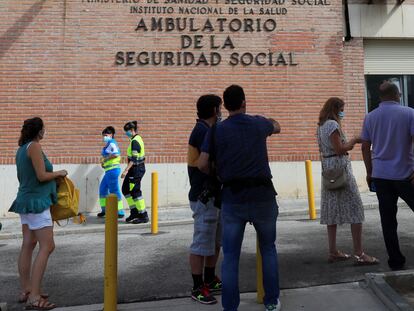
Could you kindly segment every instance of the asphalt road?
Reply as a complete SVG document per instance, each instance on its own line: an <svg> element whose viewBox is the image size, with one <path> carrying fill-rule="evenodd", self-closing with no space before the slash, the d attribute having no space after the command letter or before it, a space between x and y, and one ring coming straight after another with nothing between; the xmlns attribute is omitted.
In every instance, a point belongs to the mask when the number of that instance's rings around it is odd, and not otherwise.
<svg viewBox="0 0 414 311"><path fill-rule="evenodd" d="M118 299L120 303L174 297L188 296L192 285L192 281L188 265L188 248L192 235L192 225L179 224L175 226L161 227L162 234L155 236L148 235L148 229L136 228L119 232L118 285ZM364 225L364 243L366 253L374 255L382 261L378 266L354 267L350 261L333 264L327 264L327 247L326 228L317 221L309 221L297 216L293 217L279 217L278 222L278 232L277 245L279 260L281 289L296 288L355 281L363 279L365 273L388 271L378 212L373 209L366 211L366 221ZM50 300L61 306L70 306L99 303L103 302L103 279L104 233L85 233L55 236L56 248L50 259L43 283L44 291L51 296ZM22 306L15 302L17 295L20 291L18 284L17 261L21 238L0 240L0 302L7 301L9 310L22 310ZM240 291L247 292L256 291L255 260L256 239L253 227L247 224L240 265ZM401 248L407 257L407 268L414 268L414 234L413 225L414 213L407 208L399 208L399 227ZM352 252L352 243L349 226L341 226L338 232L338 247L343 251Z"/></svg>

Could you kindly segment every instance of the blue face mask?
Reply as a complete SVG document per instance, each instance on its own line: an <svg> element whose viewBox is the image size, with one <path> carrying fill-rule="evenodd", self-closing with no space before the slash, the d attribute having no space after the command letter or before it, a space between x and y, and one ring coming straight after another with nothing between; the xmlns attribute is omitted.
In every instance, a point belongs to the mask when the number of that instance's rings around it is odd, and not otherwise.
<svg viewBox="0 0 414 311"><path fill-rule="evenodd" d="M110 141L111 139L111 137L107 136L103 136L103 141L106 143Z"/></svg>
<svg viewBox="0 0 414 311"><path fill-rule="evenodd" d="M341 119L343 119L345 116L345 112L343 111L341 111L338 113L338 117Z"/></svg>
<svg viewBox="0 0 414 311"><path fill-rule="evenodd" d="M132 137L132 132L130 131L126 131L125 133L127 137L130 137L128 138Z"/></svg>

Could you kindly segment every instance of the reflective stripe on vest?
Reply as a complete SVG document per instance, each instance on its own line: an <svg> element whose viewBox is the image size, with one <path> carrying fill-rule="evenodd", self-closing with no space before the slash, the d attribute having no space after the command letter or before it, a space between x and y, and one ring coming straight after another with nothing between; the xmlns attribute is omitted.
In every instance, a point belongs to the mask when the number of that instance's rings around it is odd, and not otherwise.
<svg viewBox="0 0 414 311"><path fill-rule="evenodd" d="M103 163L103 167L105 171L116 168L119 168L120 166L121 158L122 157L118 156L117 157L107 160Z"/></svg>
<svg viewBox="0 0 414 311"><path fill-rule="evenodd" d="M135 135L131 140L127 150L127 155L128 159L136 159L136 162L140 163L144 162L145 158L145 152L144 143L140 135ZM134 141L135 140L140 146L140 152L134 151L132 149L132 141Z"/></svg>

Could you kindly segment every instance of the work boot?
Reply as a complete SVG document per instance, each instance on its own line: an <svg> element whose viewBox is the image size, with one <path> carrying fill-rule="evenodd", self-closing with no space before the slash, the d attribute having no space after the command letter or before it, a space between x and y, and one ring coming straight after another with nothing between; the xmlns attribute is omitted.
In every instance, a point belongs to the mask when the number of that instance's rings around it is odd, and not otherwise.
<svg viewBox="0 0 414 311"><path fill-rule="evenodd" d="M126 222L134 222L132 221L136 219L139 218L139 214L137 209L136 208L132 208L130 211L130 216L126 218Z"/></svg>
<svg viewBox="0 0 414 311"><path fill-rule="evenodd" d="M138 214L138 218L135 218L133 221L132 219L132 223L136 224L143 223L147 223L149 222L149 218L147 212L145 211L144 213L140 213Z"/></svg>

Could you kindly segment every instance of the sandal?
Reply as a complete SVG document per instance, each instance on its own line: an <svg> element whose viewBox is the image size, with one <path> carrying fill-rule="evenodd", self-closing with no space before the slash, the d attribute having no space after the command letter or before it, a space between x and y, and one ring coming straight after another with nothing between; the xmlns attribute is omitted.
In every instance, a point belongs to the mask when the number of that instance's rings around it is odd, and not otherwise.
<svg viewBox="0 0 414 311"><path fill-rule="evenodd" d="M29 297L30 293L30 291L26 292L23 292L19 295L18 299L18 303L26 303ZM44 293L45 294L40 294L41 297L45 299L48 299L49 297L49 295Z"/></svg>
<svg viewBox="0 0 414 311"><path fill-rule="evenodd" d="M338 250L336 253L330 253L328 258L328 262L331 263L340 262L338 261L343 261L347 260L351 258L351 255L344 253Z"/></svg>
<svg viewBox="0 0 414 311"><path fill-rule="evenodd" d="M361 255L354 255L355 261L354 265L358 266L369 265L375 265L380 263L380 262L376 257L370 256L362 252Z"/></svg>
<svg viewBox="0 0 414 311"><path fill-rule="evenodd" d="M49 310L53 309L57 307L57 305L50 302L46 299L41 297L38 297L40 298L32 301L28 300L25 306L25 310Z"/></svg>

